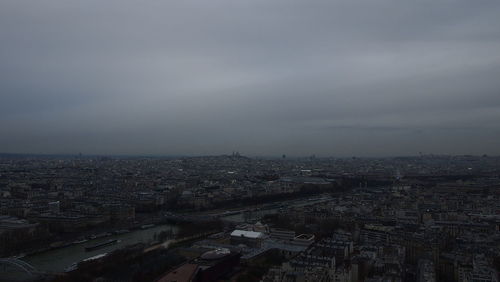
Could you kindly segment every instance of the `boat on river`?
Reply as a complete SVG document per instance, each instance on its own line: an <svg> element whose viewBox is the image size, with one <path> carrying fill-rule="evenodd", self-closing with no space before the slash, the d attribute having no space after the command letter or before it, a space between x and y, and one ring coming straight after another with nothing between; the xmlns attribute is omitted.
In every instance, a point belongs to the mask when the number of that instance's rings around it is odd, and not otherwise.
<svg viewBox="0 0 500 282"><path fill-rule="evenodd" d="M85 251L91 251L107 246L112 245L117 243L119 241L116 239L110 239L110 240L91 246L87 246L85 247Z"/></svg>
<svg viewBox="0 0 500 282"><path fill-rule="evenodd" d="M81 261L82 262L86 262L99 259L104 257L109 253L104 253L91 257L87 258ZM75 270L78 269L78 264L80 263L75 262L68 266L69 267L65 268L65 272L70 272Z"/></svg>
<svg viewBox="0 0 500 282"><path fill-rule="evenodd" d="M123 229L121 230L117 230L112 233L117 234L123 234L128 233L131 231L127 229Z"/></svg>
<svg viewBox="0 0 500 282"><path fill-rule="evenodd" d="M73 241L73 244L79 244L84 243L88 241L87 239L83 239L79 240Z"/></svg>

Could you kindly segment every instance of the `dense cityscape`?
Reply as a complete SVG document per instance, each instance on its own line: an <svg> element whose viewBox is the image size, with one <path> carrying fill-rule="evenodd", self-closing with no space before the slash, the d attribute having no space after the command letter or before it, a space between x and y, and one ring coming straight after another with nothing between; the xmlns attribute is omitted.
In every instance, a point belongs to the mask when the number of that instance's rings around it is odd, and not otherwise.
<svg viewBox="0 0 500 282"><path fill-rule="evenodd" d="M0 249L2 281L314 281L356 282L409 281L499 281L500 259L500 157L482 156L421 155L412 157L376 158L321 158L313 155L306 158L250 158L234 152L228 155L200 157L130 157L2 155L0 161Z"/></svg>
<svg viewBox="0 0 500 282"><path fill-rule="evenodd" d="M172 1L102 0L0 0L0 282L500 282L500 0L190 0Z"/></svg>

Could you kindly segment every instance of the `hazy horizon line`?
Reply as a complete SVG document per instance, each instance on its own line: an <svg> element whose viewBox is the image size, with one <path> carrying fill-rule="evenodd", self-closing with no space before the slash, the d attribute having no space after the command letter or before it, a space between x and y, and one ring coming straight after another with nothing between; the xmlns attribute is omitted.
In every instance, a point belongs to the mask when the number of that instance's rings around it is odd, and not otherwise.
<svg viewBox="0 0 500 282"><path fill-rule="evenodd" d="M9 156L21 156L52 157L83 157L87 158L92 157L104 157L127 158L186 158L209 157L232 156L232 153L224 154L139 154L141 153L133 154L117 154L111 153L107 154L85 153L29 153L18 152L14 153L0 152L0 157ZM466 156L473 157L500 157L500 155L480 154L459 154L425 153L410 155L395 155L375 156L359 155L345 156L323 155L314 154L304 155L290 155L286 154L266 155L242 154L240 153L240 157L255 158L289 159L298 159L307 158L326 159L330 158L347 159L358 158L367 159L400 158L433 156L436 157L443 156L452 157ZM235 151L234 153L239 153L239 152Z"/></svg>

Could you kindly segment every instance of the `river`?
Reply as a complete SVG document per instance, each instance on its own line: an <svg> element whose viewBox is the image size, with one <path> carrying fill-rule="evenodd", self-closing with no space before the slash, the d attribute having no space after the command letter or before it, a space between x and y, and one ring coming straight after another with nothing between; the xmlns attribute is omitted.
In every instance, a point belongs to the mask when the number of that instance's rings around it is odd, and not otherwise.
<svg viewBox="0 0 500 282"><path fill-rule="evenodd" d="M247 221L253 222L259 220L266 215L275 214L279 212L280 208L263 208L263 209L251 211L252 212L242 212L235 214L230 215L221 217L222 219L233 222L239 223L243 223ZM333 200L330 196L323 196L319 198L318 197L314 198L306 199L298 199L281 202L281 206L284 208L308 206L326 202Z"/></svg>
<svg viewBox="0 0 500 282"><path fill-rule="evenodd" d="M21 259L29 263L39 270L51 272L62 272L69 266L75 262L104 253L108 253L126 246L138 243L149 243L153 241L155 233L163 231L171 230L175 233L177 229L174 225L159 225L148 229L136 230L128 233L91 240L84 243L44 252L23 258ZM293 200L282 202L284 207L296 207L316 204L321 202L330 201L332 197L321 197L321 198ZM263 216L267 214L274 214L279 212L279 208L270 208L251 212L248 216L254 220L258 220ZM92 246L102 242L105 242L111 239L116 239L120 241L117 244L111 245L92 251L88 252L84 250L84 246ZM235 222L245 222L245 217L244 212L223 217L223 219Z"/></svg>
<svg viewBox="0 0 500 282"><path fill-rule="evenodd" d="M176 226L172 225L160 225L142 230L134 230L128 233L110 236L92 240L83 243L61 248L43 252L22 258L23 261L25 261L33 266L38 270L50 272L63 272L67 267L76 262L79 262L87 258L95 256L100 254L112 252L112 251L123 248L128 245L132 245L138 243L149 243L154 241L154 234L163 231L171 230L175 233L177 230ZM111 239L116 239L120 241L117 244L106 246L93 251L85 251L84 246L92 246Z"/></svg>

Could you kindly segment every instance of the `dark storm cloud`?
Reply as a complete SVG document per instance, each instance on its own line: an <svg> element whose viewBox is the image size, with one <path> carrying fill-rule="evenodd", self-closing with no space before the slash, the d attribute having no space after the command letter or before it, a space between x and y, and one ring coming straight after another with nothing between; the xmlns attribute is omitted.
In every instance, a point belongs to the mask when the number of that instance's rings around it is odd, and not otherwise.
<svg viewBox="0 0 500 282"><path fill-rule="evenodd" d="M500 153L496 141L500 135L500 2L484 0L403 1L389 0L329 1L263 0L241 1L67 1L59 0L37 1L8 0L0 2L0 152L146 154L218 154L237 150L250 155L280 154L297 155L309 154L346 156L415 154L419 152L448 153Z"/></svg>

